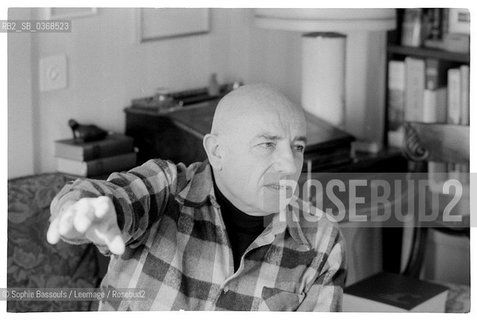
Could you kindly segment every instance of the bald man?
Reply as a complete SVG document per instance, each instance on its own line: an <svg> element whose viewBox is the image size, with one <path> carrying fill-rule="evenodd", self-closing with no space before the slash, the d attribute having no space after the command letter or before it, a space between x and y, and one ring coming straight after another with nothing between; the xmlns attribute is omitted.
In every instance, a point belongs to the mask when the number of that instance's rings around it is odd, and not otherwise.
<svg viewBox="0 0 477 320"><path fill-rule="evenodd" d="M206 310L339 311L341 307L342 289L346 272L345 267L343 238L336 224L324 214L318 219L305 219L307 214L288 204L290 199L281 195L294 192L293 185L282 181L296 182L301 172L306 139L306 125L304 112L271 86L261 84L243 86L225 96L219 103L215 112L211 133L204 136L203 143L208 159L201 163L194 163L188 167L157 159L151 160L128 172L114 173L105 181L79 179L68 185L56 196L51 205L51 222L47 237L50 243L54 244L61 240L74 244L93 242L103 254L111 256L109 268L101 286L105 288L126 288L147 289L141 298L106 299L100 303L100 310Z"/></svg>

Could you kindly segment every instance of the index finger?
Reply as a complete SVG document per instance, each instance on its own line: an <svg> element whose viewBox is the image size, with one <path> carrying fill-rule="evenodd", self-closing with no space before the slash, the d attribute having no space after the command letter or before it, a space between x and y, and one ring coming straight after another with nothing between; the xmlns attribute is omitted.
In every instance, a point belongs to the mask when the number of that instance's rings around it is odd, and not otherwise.
<svg viewBox="0 0 477 320"><path fill-rule="evenodd" d="M51 222L47 232L47 240L49 243L54 245L54 244L58 243L60 239L59 228L59 219L58 217L54 219Z"/></svg>

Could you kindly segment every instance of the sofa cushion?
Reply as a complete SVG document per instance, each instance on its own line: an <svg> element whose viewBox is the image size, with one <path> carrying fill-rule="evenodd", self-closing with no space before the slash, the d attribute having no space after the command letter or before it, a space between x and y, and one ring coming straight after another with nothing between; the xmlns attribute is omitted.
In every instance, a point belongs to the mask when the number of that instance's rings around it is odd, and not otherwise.
<svg viewBox="0 0 477 320"><path fill-rule="evenodd" d="M78 246L74 246L61 242L53 246L46 241L46 234L49 224L49 207L53 198L66 183L73 178L59 173L50 173L13 179L8 181L8 205L7 284L8 288L97 288L100 281L99 265L97 257L96 248L90 244ZM89 301L7 301L7 312L70 311L87 311L98 305Z"/></svg>

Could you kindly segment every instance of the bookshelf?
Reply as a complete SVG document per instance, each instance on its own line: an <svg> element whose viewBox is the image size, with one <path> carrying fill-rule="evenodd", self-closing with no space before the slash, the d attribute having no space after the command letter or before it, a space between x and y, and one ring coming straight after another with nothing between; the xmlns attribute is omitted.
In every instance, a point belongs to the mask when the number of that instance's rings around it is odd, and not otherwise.
<svg viewBox="0 0 477 320"><path fill-rule="evenodd" d="M417 10L414 14L420 13L419 20L414 16L414 20L419 22L419 33L413 32L414 39L409 39L409 23L408 9L396 9L397 24L396 29L388 32L387 59L387 65L386 78L387 82L386 99L386 116L385 129L387 133L387 144L396 147L400 147L399 143L401 136L394 137L390 135L390 131L396 130L396 122L412 121L417 122L448 123L460 125L469 125L469 103L468 99L470 64L470 52L465 50L466 46L459 47L459 43L466 43L447 41L448 38L466 39L470 43L470 35L466 35L461 26L456 23L450 21L455 14L449 10L460 10L456 9L430 8L419 9L409 9ZM453 108L459 108L458 115L449 110L451 102L448 97L459 95L458 102L452 99ZM449 50L433 47L432 43L446 42ZM449 84L455 85L456 74L460 74L459 85L457 89ZM461 69L451 75L450 69ZM435 100L439 101L444 100L435 107ZM396 94L397 89L405 92ZM448 44L456 43L455 48ZM430 30L437 29L433 35ZM406 91L414 90L409 95ZM414 73L409 80L410 72ZM437 92L441 89L446 92ZM461 106L455 106L455 102ZM460 90L456 94L455 90ZM404 94L400 98L399 94ZM437 16L432 15L436 12ZM442 109L437 111L433 109Z"/></svg>
<svg viewBox="0 0 477 320"><path fill-rule="evenodd" d="M468 129L469 121L449 122L448 109L448 73L449 69L459 69L462 65L466 72L470 72L470 52L465 50L466 45L454 47L447 45L448 50L428 45L446 39L455 40L450 36L445 39L445 35L455 30L460 32L464 30L449 25L449 15L445 16L444 9L432 8L412 10L420 11L421 32L425 23L432 23L428 30L436 28L437 32L431 42L428 34L420 33L422 39L413 39L403 42L403 33L410 31L409 19L405 17L406 9L396 9L397 24L396 29L388 32L386 81L387 79L386 102L386 111L385 130L387 134L386 142L388 146L401 147L404 136L389 134L398 131L396 121L396 115L401 124L407 121L433 123L452 124L463 129ZM383 236L383 242L388 243L389 251L383 254L383 268L388 269L400 270L397 264L402 257L402 244L395 239L400 239L404 236L402 228L389 228ZM430 162L420 166L409 165L410 169L423 170L429 172L449 172L450 167L446 164L442 164ZM411 109L412 117L419 117L412 119L406 118L406 95L405 91L396 93L396 91L405 90L410 87L414 90L411 98L418 96L421 100L415 101ZM419 68L418 83L409 85L406 72L410 70L416 73ZM433 11L441 15L440 20L427 20L421 15ZM431 87L428 86L429 76L434 73L439 80L434 79ZM439 110L436 105L428 104L428 101L442 101L444 98L444 102L439 104ZM436 65L433 72L429 72L429 60ZM395 112L396 102L402 109L402 114ZM456 38L461 40L466 38L465 33L459 33ZM439 114L422 111L425 106L427 111L442 110ZM438 96L437 92L442 87L445 95ZM439 150L445 153L452 153L451 149ZM394 78L396 70L402 73ZM425 94L433 99L424 99ZM406 65L410 61L418 64ZM460 168L468 172L468 167ZM394 66L389 62L395 61ZM471 36L467 35L467 42ZM467 100L467 110L469 109Z"/></svg>
<svg viewBox="0 0 477 320"><path fill-rule="evenodd" d="M459 62L465 64L469 64L470 60L470 55L466 53L461 53L451 52L443 50L430 48L416 47L412 47L404 46L397 44L389 44L387 48L388 55L395 56L412 56L424 58L433 58L450 61Z"/></svg>

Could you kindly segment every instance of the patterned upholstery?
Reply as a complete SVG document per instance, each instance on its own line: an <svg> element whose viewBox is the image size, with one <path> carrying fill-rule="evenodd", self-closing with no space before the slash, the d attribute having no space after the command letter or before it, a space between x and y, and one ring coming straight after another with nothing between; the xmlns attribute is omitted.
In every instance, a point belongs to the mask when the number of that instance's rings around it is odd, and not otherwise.
<svg viewBox="0 0 477 320"><path fill-rule="evenodd" d="M446 313L466 313L470 312L470 286L458 284L448 283L441 283L446 286L449 287L449 291L446 303Z"/></svg>
<svg viewBox="0 0 477 320"><path fill-rule="evenodd" d="M95 247L91 245L72 246L62 242L54 246L47 243L46 238L46 233L49 223L49 205L55 195L71 178L59 173L50 173L8 180L8 255L7 288L93 288L98 287L100 280L99 264ZM71 311L85 311L97 308L97 303L86 301L7 301L7 312Z"/></svg>

